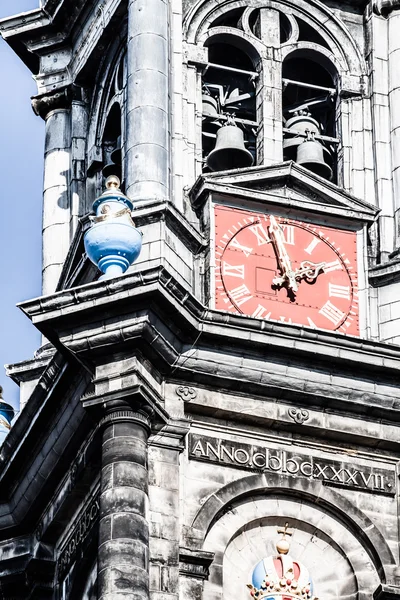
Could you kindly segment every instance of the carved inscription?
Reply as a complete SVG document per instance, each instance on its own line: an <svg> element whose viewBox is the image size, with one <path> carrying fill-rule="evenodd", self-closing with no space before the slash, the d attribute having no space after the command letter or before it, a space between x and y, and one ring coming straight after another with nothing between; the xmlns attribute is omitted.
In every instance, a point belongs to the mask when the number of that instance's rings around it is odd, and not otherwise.
<svg viewBox="0 0 400 600"><path fill-rule="evenodd" d="M283 450L273 450L263 447L192 434L189 438L189 457L198 460L217 463L227 466L285 474L293 476L322 481L324 485L348 487L362 491L395 495L395 477L394 472L384 469L371 468L294 453Z"/></svg>
<svg viewBox="0 0 400 600"><path fill-rule="evenodd" d="M98 519L100 506L99 503L99 497L98 495L92 499L92 500L83 512L67 540L60 555L58 562L58 573L60 578L67 571L72 563L75 559L80 548L85 540L88 536L93 526Z"/></svg>

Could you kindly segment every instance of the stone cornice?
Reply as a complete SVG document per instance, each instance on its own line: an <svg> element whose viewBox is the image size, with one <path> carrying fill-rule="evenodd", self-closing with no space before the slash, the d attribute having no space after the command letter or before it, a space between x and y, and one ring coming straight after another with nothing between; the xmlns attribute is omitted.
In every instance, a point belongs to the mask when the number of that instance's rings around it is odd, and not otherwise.
<svg viewBox="0 0 400 600"><path fill-rule="evenodd" d="M356 221L360 223L373 222L380 211L376 207L364 201L349 194L343 189L325 180L292 161L288 161L276 165L266 166L259 166L222 172L208 173L199 177L190 191L190 197L193 207L197 210L203 206L210 194L217 196L229 196L263 204L284 206L288 210L296 210L309 211L314 215L319 214L333 218ZM279 194L275 191L280 187Z"/></svg>
<svg viewBox="0 0 400 600"><path fill-rule="evenodd" d="M395 383L400 374L400 347L333 333L273 322L207 309L173 278L165 268L157 268L107 281L102 281L24 303L20 306L47 338L64 352L80 355L85 360L113 352L129 352L138 348L151 359L153 366L167 374L172 368L175 376L203 385L215 385L245 393L286 399L307 404L329 404L330 408L354 411L358 414L365 412L397 421L400 415ZM185 344L191 344L191 355L184 354ZM246 367L241 363L246 356ZM106 313L111 320L103 318Z"/></svg>
<svg viewBox="0 0 400 600"><path fill-rule="evenodd" d="M400 9L400 0L373 0L373 8L376 13L385 17L387 17L392 11Z"/></svg>

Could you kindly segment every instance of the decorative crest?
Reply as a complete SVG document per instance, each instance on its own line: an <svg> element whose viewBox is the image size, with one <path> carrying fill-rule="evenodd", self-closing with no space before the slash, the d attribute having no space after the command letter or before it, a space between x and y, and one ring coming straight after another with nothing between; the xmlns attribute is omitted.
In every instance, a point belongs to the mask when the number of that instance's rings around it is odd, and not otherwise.
<svg viewBox="0 0 400 600"><path fill-rule="evenodd" d="M253 570L252 579L252 584L246 585L250 590L251 596L256 600L318 600L313 594L313 584L308 571L306 567L299 562L293 560L288 554L290 546L287 536L293 536L293 531L289 530L289 524L287 521L283 529L278 529L278 533L283 537L276 544L278 555L267 557L260 561Z"/></svg>

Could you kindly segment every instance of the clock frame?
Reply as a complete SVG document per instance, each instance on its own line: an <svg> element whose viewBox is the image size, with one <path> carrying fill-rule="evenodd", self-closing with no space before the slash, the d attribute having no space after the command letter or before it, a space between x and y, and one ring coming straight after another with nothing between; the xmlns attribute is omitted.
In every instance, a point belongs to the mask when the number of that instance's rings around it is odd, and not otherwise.
<svg viewBox="0 0 400 600"><path fill-rule="evenodd" d="M259 212L221 205L214 205L215 229L215 308L252 317L355 335L359 335L358 283L357 270L357 233L353 230L347 230L279 216L272 211Z"/></svg>

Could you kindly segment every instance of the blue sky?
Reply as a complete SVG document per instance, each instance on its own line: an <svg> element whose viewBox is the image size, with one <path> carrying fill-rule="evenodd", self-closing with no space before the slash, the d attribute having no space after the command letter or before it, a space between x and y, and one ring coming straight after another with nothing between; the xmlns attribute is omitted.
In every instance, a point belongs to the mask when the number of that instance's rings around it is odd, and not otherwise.
<svg viewBox="0 0 400 600"><path fill-rule="evenodd" d="M40 345L40 336L34 327L21 311L15 307L17 302L40 295L41 281L41 226L44 122L33 114L29 98L36 93L36 86L29 71L1 38L0 40L0 128L1 138L0 155L0 204L1 208L0 227L0 271L2 275L0 290L0 384L4 389L4 399L18 408L19 388L6 377L3 365L31 358L34 352ZM0 0L0 18L37 8L40 0Z"/></svg>

